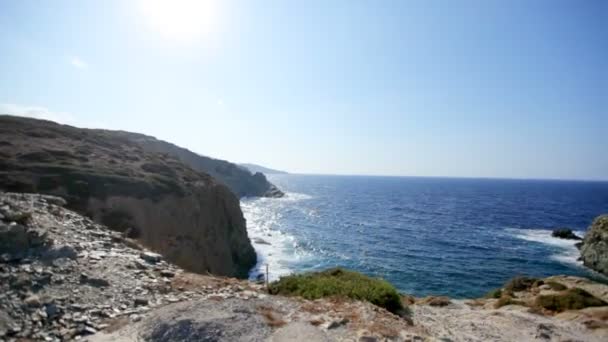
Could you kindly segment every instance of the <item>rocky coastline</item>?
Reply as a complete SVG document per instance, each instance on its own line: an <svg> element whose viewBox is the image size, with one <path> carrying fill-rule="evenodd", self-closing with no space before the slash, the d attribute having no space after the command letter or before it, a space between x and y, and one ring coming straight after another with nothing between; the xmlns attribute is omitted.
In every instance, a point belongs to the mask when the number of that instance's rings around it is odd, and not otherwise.
<svg viewBox="0 0 608 342"><path fill-rule="evenodd" d="M541 280L512 282L501 289L499 294L472 300L455 300L444 297L415 298L402 294L402 300L408 311L407 315L397 315L370 303L342 298L325 298L310 300L266 293L264 285L236 279L190 273L140 245L137 241L64 207L66 202L58 197L36 194L0 193L0 291L0 341L38 340L43 341L87 340L92 341L172 341L195 340L234 341L525 341L605 341L608 335L608 286L582 278L561 276ZM573 291L583 291L592 295L597 305L563 311L551 306L539 309L538 298L566 295Z"/></svg>

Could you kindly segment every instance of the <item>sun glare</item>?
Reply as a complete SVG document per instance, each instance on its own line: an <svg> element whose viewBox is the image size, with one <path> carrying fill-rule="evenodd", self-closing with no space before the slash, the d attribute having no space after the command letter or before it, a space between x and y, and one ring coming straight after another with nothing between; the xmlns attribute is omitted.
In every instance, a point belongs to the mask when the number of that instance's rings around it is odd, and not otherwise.
<svg viewBox="0 0 608 342"><path fill-rule="evenodd" d="M170 39L182 41L189 41L200 38L213 32L218 29L219 4L217 0L140 0L140 6L144 15L150 26L159 32L165 37Z"/></svg>

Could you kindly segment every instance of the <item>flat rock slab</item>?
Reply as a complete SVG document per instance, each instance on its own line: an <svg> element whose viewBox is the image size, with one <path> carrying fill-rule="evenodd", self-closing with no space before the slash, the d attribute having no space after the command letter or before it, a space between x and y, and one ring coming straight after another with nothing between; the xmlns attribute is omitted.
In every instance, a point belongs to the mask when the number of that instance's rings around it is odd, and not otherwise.
<svg viewBox="0 0 608 342"><path fill-rule="evenodd" d="M321 342L330 341L327 335L321 330L307 323L301 322L294 322L280 328L271 336L270 341L273 342L303 342L316 341Z"/></svg>
<svg viewBox="0 0 608 342"><path fill-rule="evenodd" d="M231 298L222 301L210 300L200 300L169 305L155 311L138 323L129 325L111 334L100 333L89 338L89 341L103 342L116 341L157 341L161 342L184 341L228 341L245 342L266 341L270 338L272 331L261 315L257 314L258 306L264 301L258 300L246 300Z"/></svg>

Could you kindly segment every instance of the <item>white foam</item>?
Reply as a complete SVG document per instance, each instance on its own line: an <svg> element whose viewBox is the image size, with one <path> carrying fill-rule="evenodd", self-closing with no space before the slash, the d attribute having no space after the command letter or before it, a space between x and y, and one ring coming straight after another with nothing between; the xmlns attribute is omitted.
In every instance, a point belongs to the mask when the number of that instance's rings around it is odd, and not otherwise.
<svg viewBox="0 0 608 342"><path fill-rule="evenodd" d="M507 230L519 239L541 243L559 248L559 253L550 256L552 259L563 263L581 266L582 262L578 260L580 253L575 245L580 240L574 240L557 238L552 236L552 230L522 229L509 228ZM575 234L579 236L583 236L585 232L579 231L574 231Z"/></svg>
<svg viewBox="0 0 608 342"><path fill-rule="evenodd" d="M277 279L281 276L293 273L288 264L305 256L298 252L298 244L295 238L281 230L281 208L286 205L291 205L293 202L313 198L305 194L293 193L286 193L286 196L281 198L245 198L241 200L241 208L247 221L247 226L248 234L256 251L258 258L257 264L250 273L250 279L255 280L259 274L265 274L267 264L269 267L269 280L272 281Z"/></svg>

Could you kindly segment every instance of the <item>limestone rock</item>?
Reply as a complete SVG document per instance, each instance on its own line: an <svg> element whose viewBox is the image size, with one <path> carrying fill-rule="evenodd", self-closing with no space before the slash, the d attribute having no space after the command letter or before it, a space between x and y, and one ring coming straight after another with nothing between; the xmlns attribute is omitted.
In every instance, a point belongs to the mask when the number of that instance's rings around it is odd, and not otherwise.
<svg viewBox="0 0 608 342"><path fill-rule="evenodd" d="M586 233L580 248L582 262L583 260L584 265L608 276L608 215L603 215L596 218Z"/></svg>

